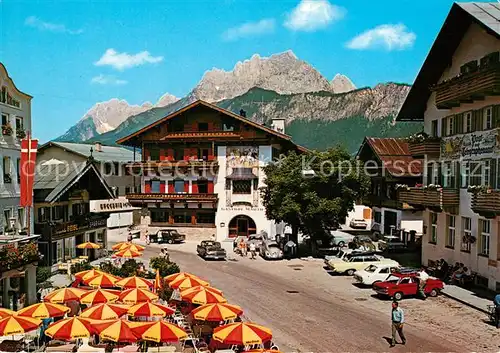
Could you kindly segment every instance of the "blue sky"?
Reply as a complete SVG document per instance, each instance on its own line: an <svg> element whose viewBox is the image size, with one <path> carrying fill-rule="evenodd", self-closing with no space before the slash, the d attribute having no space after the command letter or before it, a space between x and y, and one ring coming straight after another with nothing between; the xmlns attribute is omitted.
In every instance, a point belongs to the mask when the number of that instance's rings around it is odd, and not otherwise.
<svg viewBox="0 0 500 353"><path fill-rule="evenodd" d="M181 98L196 85L205 71L215 67L230 70L238 60L245 60L255 53L265 56L290 49L301 59L307 61L330 80L337 73L345 74L359 87L390 81L412 83L452 4L450 0L388 0L384 1L318 0L279 0L159 1L42 1L0 0L0 59L19 88L33 96L32 113L34 135L44 142L62 134L77 121L94 103L116 97L125 99L132 104L141 104L145 101L155 102L166 91Z"/></svg>

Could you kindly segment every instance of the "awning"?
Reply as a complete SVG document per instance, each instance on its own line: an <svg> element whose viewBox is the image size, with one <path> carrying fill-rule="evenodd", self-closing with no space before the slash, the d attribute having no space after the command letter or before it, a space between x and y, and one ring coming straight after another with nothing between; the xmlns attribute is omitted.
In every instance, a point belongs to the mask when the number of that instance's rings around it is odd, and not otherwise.
<svg viewBox="0 0 500 353"><path fill-rule="evenodd" d="M258 177L252 172L252 168L233 168L233 170L231 174L226 177L227 179L238 180L249 180L258 179Z"/></svg>

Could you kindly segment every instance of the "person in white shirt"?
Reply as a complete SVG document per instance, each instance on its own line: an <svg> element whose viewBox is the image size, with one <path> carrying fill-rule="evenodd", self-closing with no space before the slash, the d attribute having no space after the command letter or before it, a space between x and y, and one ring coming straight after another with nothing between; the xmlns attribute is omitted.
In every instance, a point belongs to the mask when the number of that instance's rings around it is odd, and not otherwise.
<svg viewBox="0 0 500 353"><path fill-rule="evenodd" d="M420 272L417 273L417 277L419 280L419 290L423 292L427 281L429 279L429 275L426 273L425 268L422 267Z"/></svg>
<svg viewBox="0 0 500 353"><path fill-rule="evenodd" d="M255 259L256 257L256 249L255 242L254 244L253 242L249 244L249 248L251 255L251 259Z"/></svg>

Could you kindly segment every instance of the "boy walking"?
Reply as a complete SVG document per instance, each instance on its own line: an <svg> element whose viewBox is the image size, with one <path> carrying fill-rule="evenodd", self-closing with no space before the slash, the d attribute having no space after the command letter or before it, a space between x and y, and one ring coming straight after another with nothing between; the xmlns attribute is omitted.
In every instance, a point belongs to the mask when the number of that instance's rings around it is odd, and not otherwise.
<svg viewBox="0 0 500 353"><path fill-rule="evenodd" d="M403 331L404 319L404 312L399 306L398 302L394 301L392 304L392 310L391 314L392 324L392 341L390 347L394 347L396 343L396 334L397 332L404 346L406 343L406 339Z"/></svg>

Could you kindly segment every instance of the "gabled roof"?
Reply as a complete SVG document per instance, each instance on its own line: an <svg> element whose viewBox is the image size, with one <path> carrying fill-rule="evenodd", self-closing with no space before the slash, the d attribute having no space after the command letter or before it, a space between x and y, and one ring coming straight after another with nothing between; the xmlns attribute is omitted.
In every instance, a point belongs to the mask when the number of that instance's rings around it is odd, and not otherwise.
<svg viewBox="0 0 500 353"><path fill-rule="evenodd" d="M422 173L422 161L412 157L409 151L408 142L403 138L381 138L365 137L364 141L359 150L357 155L359 156L363 149L369 147L377 159L379 163L383 164L385 169L394 177L410 176L414 177Z"/></svg>
<svg viewBox="0 0 500 353"><path fill-rule="evenodd" d="M55 141L49 141L38 149L39 153L47 148L53 146L59 147L82 157L86 158L90 157L90 148L94 149L92 155L95 160L101 162L127 162L134 161L134 152L124 147L101 145L101 152L95 151L95 144L61 142ZM141 155L137 152L135 160L141 160Z"/></svg>
<svg viewBox="0 0 500 353"><path fill-rule="evenodd" d="M276 136L282 139L289 141L293 143L291 136L275 131L275 130L257 123L239 115L210 103L200 100L198 100L180 109L157 121L129 135L118 140L117 141L118 144L127 144L127 141L143 133L148 130L165 122L189 110L199 106L203 106L216 111L243 122L268 133ZM307 150L306 148L297 145L300 149Z"/></svg>
<svg viewBox="0 0 500 353"><path fill-rule="evenodd" d="M14 82L11 77L10 77L6 68L4 64L0 62L0 71L4 71L4 73L6 77L10 82L13 88L20 94L31 99L32 98L33 98L32 96L23 92L17 88Z"/></svg>
<svg viewBox="0 0 500 353"><path fill-rule="evenodd" d="M496 2L472 2L468 3L454 3L415 80L400 110L396 119L398 121L423 121L424 115L426 108L427 102L431 94L430 86L437 83L446 68L451 63L451 59L453 55L471 24L475 23L484 28L486 32L500 39L500 3Z"/></svg>
<svg viewBox="0 0 500 353"><path fill-rule="evenodd" d="M52 190L45 199L45 201L50 203L54 202L82 177L89 171L95 173L108 193L111 198L115 198L112 191L97 169L91 161L76 163L64 163L66 162L57 163L53 159L49 163L45 162L38 166L36 176L35 174L34 190Z"/></svg>

